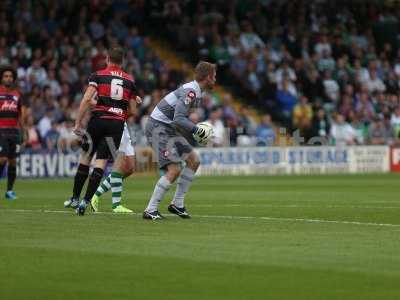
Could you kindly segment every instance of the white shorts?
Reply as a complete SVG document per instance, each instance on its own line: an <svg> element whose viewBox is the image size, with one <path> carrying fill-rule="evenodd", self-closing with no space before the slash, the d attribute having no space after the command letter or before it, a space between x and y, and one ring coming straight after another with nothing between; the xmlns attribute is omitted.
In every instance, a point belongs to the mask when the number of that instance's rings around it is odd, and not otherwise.
<svg viewBox="0 0 400 300"><path fill-rule="evenodd" d="M125 154L125 156L133 156L135 155L135 151L133 146L132 143L128 128L127 124L125 122L123 134L121 140L119 148L119 151Z"/></svg>

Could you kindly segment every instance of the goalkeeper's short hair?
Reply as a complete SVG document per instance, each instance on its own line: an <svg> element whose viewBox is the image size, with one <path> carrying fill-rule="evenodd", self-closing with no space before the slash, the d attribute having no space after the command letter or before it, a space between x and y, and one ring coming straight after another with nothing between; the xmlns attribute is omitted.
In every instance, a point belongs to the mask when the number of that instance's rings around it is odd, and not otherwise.
<svg viewBox="0 0 400 300"><path fill-rule="evenodd" d="M200 61L195 68L195 78L197 82L202 81L207 78L206 77L215 72L217 68L216 65L205 61Z"/></svg>

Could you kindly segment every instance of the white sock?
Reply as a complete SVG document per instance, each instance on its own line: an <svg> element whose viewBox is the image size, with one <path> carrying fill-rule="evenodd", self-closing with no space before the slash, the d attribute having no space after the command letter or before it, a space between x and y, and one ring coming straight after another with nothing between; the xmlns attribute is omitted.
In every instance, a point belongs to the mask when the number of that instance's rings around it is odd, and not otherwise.
<svg viewBox="0 0 400 300"><path fill-rule="evenodd" d="M171 184L168 179L164 176L162 176L157 182L155 187L151 198L146 209L147 212L153 212L158 210L158 206L162 199L169 189L171 185Z"/></svg>
<svg viewBox="0 0 400 300"><path fill-rule="evenodd" d="M177 187L172 203L176 206L180 208L184 208L184 199L185 195L188 190L196 172L186 166L181 173L179 178L177 182Z"/></svg>

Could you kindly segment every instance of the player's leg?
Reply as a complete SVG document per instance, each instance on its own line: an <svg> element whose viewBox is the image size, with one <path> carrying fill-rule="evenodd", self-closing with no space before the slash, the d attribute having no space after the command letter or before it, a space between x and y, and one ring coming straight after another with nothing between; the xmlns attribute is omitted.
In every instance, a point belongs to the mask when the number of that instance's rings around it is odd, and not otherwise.
<svg viewBox="0 0 400 300"><path fill-rule="evenodd" d="M0 179L4 171L4 169L7 163L7 156L4 156L3 152L4 152L3 146L1 146L2 144L1 140L0 143L0 154L1 152L0 161ZM9 200L11 200L10 198ZM7 196L6 197L7 199Z"/></svg>
<svg viewBox="0 0 400 300"><path fill-rule="evenodd" d="M134 172L135 162L135 152L132 143L127 125L125 123L123 134L121 140L117 157L113 165L113 172L108 175L104 180L99 186L95 194L91 200L91 206L94 211L98 211L98 207L99 199L104 193L111 189L111 177L114 172L113 184L116 189L120 185L122 190L122 180L120 183L119 177L125 178L129 176ZM121 206L117 209L119 205L115 205L113 211L121 210L123 207ZM116 199L115 198L115 203L121 202Z"/></svg>
<svg viewBox="0 0 400 300"><path fill-rule="evenodd" d="M66 201L64 203L64 207L68 207L75 208L78 206L79 202L80 195L84 185L88 177L89 173L90 163L92 159L92 156L85 153L85 154L81 155L76 173L74 177L74 182L73 186L72 197Z"/></svg>
<svg viewBox="0 0 400 300"><path fill-rule="evenodd" d="M16 178L16 159L19 153L20 149L20 140L18 134L11 136L8 139L8 153L7 158L8 162L7 175L7 191L5 195L6 199L13 200L17 199L16 193L15 193L13 189Z"/></svg>
<svg viewBox="0 0 400 300"><path fill-rule="evenodd" d="M82 151L76 173L74 177L74 181L73 186L72 195L70 199L64 202L64 207L70 207L74 209L78 206L81 193L86 181L89 176L89 171L91 162L95 152L97 151L98 144L100 139L98 133L102 129L95 125L97 125L95 120L91 119L88 124L87 132L85 134L82 138L82 143L81 145Z"/></svg>
<svg viewBox="0 0 400 300"><path fill-rule="evenodd" d="M111 184L112 198L112 206L113 212L120 213L132 212L131 210L121 205L121 196L123 188L123 184L122 183L123 179L127 177L134 172L135 160L135 156L128 156L124 153L120 153L114 165L110 180Z"/></svg>
<svg viewBox="0 0 400 300"><path fill-rule="evenodd" d="M198 156L193 149L189 154L186 160L186 165L180 174L180 176L177 182L177 186L175 194L173 199L171 203L168 207L168 210L172 213L176 214L182 218L190 218L190 216L187 212L185 208L184 201L185 195L189 189L190 186L194 178L196 172L200 164L200 161Z"/></svg>
<svg viewBox="0 0 400 300"><path fill-rule="evenodd" d="M13 189L16 178L16 158L10 158L8 159L7 178L7 190L6 195L5 195L7 199L14 200L17 198L16 194Z"/></svg>
<svg viewBox="0 0 400 300"><path fill-rule="evenodd" d="M81 201L80 201L78 206L77 209L77 214L80 215L84 215L87 206L90 202L90 200L93 196L99 185L103 176L105 167L107 163L107 159L97 159L96 158L94 167L91 174L90 174L86 191L85 195Z"/></svg>
<svg viewBox="0 0 400 300"><path fill-rule="evenodd" d="M172 185L178 177L181 171L181 167L180 163L176 163L170 162L168 165L164 166L165 174L159 178L156 184L154 189L150 200L143 214L143 219L150 219L154 220L161 219L164 217L159 213L158 208L160 203Z"/></svg>
<svg viewBox="0 0 400 300"><path fill-rule="evenodd" d="M113 172L117 174L122 176L122 180L131 175L134 171L135 157L133 156L128 156L122 155L117 157L117 159L113 166L112 171L103 181L99 186L91 200L91 204L94 211L97 212L100 198L103 194L111 190L111 178Z"/></svg>
<svg viewBox="0 0 400 300"><path fill-rule="evenodd" d="M87 206L90 202L96 191L100 183L104 173L104 170L109 159L116 158L117 154L117 149L119 148L123 132L124 127L124 123L116 123L109 121L105 121L108 123L103 123L104 132L98 143L96 153L96 158L95 165L91 174L89 178L88 184L85 196L79 204L77 210L77 215L83 215L85 212Z"/></svg>
<svg viewBox="0 0 400 300"><path fill-rule="evenodd" d="M15 153L15 149L13 149L12 148L12 144L10 136L6 135L1 135L0 138L0 177L3 173L5 167L10 157L16 157L16 155L12 156L13 150ZM10 180L10 176L9 171L10 173L10 167L8 167L7 174L8 179L9 179L7 184L9 188L10 183L12 183L11 187L12 186L13 186L15 180L15 176L16 172L14 172L14 176L12 174L11 178L11 182ZM16 196L14 192L7 192L9 191L8 187L7 190L5 194L5 198L9 200L15 200ZM11 168L11 172L13 172L14 168ZM15 167L15 163L14 166Z"/></svg>
<svg viewBox="0 0 400 300"><path fill-rule="evenodd" d="M181 170L179 159L171 155L176 152L175 145L172 141L176 135L175 131L171 128L151 119L146 124L145 134L150 145L152 146L154 158L158 163L160 170L165 171L165 174L160 177L155 186L149 202L143 214L143 218L155 220L164 218L159 212L158 209L159 204L173 183L179 175Z"/></svg>

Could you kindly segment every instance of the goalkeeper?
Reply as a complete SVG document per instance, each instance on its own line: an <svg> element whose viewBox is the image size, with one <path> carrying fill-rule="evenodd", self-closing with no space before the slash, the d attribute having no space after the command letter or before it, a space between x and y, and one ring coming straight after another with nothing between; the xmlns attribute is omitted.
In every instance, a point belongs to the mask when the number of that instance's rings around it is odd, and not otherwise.
<svg viewBox="0 0 400 300"><path fill-rule="evenodd" d="M197 64L195 71L195 80L184 84L174 91L166 95L156 106L150 116L145 129L145 133L149 143L152 146L156 161L158 162L159 167L164 173L157 182L150 200L143 214L144 219L156 220L165 218L158 211L159 204L171 186L176 180L179 177L175 194L171 203L168 207L168 211L183 218L191 218L186 210L184 204L184 197L188 190L200 163L199 158L192 146L196 142L201 145L206 145L212 134L212 127L195 125L188 117L190 110L200 106L203 91L212 89L216 80L216 65L202 61ZM181 170L181 162L186 161L185 167Z"/></svg>

